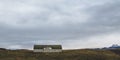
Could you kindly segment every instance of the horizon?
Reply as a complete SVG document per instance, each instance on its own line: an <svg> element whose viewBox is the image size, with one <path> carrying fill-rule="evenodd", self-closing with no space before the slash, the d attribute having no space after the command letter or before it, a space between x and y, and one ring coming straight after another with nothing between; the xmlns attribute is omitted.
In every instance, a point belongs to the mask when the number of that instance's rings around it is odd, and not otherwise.
<svg viewBox="0 0 120 60"><path fill-rule="evenodd" d="M99 49L102 49L102 48L110 48L110 47L114 47L114 45L116 46L119 46L120 47L120 45L117 44L113 44L111 46L104 46L104 47L95 47L95 48L69 48L69 49L66 49L61 45L62 46L62 50L77 50L77 49L96 49L99 48ZM31 48L4 48L4 49L9 49L9 50L21 50L21 49L25 49L25 50L34 50L34 45L45 45L45 44L34 44ZM58 44L46 44L46 45L58 45ZM60 45L60 44L59 44ZM1 47L0 47L1 48Z"/></svg>
<svg viewBox="0 0 120 60"><path fill-rule="evenodd" d="M62 45L64 49L73 49L92 48L98 48L106 46L111 46L112 44L116 44L120 45L120 11L119 13L120 9L120 0L68 0L51 0L53 1L47 0L0 0L0 46L1 48L20 49L24 48L31 49L31 46L35 44L60 44Z"/></svg>

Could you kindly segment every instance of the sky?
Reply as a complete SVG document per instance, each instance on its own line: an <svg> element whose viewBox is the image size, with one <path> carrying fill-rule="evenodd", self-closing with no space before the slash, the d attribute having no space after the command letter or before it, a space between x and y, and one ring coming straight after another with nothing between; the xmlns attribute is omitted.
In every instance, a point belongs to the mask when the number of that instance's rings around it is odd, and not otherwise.
<svg viewBox="0 0 120 60"><path fill-rule="evenodd" d="M74 49L91 48L95 48L108 47L112 45L113 44L120 44L120 4L120 0L68 0L70 1L66 0L0 0L0 46L1 48L16 49L32 49L34 44L61 44L63 47L63 49Z"/></svg>

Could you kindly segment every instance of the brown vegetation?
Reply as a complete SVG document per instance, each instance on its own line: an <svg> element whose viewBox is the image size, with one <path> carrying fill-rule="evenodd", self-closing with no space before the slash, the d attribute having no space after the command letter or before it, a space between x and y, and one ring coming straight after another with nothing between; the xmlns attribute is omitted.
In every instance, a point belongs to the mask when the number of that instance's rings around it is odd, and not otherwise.
<svg viewBox="0 0 120 60"><path fill-rule="evenodd" d="M120 52L120 50L93 50L87 49L84 49L80 50L64 50L63 52L59 53L35 53L30 50L0 50L0 60L120 60L120 53L118 53L116 52Z"/></svg>

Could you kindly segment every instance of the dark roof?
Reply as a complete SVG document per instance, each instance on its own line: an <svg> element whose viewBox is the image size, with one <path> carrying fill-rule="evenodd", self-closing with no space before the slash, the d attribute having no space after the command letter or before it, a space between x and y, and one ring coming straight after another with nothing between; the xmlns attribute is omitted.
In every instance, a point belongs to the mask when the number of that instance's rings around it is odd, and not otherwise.
<svg viewBox="0 0 120 60"><path fill-rule="evenodd" d="M53 49L62 49L62 46L60 45L34 45L34 49L43 49L47 47L51 47Z"/></svg>

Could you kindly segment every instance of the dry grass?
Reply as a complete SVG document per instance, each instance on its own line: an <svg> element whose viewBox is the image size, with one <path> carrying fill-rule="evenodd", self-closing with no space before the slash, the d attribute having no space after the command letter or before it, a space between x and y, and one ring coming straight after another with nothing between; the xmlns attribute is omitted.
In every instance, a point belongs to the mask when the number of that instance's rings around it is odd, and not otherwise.
<svg viewBox="0 0 120 60"><path fill-rule="evenodd" d="M120 60L120 53L119 55L120 50L96 50L84 49L82 50L64 50L63 52L59 53L35 53L29 50L0 50L0 60Z"/></svg>

